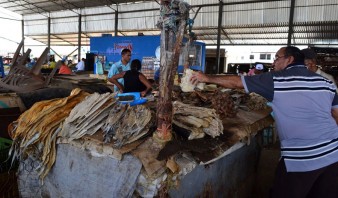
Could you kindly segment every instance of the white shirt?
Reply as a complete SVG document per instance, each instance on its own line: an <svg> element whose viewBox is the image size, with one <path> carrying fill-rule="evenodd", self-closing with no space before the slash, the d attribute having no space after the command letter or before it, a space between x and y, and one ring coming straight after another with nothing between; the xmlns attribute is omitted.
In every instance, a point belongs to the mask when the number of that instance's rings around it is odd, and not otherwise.
<svg viewBox="0 0 338 198"><path fill-rule="evenodd" d="M326 73L320 69L318 68L316 72L318 74L333 82L336 87L336 92L338 93L337 85L335 81L335 80L332 75Z"/></svg>
<svg viewBox="0 0 338 198"><path fill-rule="evenodd" d="M81 61L76 65L77 71L83 71L85 66L84 61Z"/></svg>

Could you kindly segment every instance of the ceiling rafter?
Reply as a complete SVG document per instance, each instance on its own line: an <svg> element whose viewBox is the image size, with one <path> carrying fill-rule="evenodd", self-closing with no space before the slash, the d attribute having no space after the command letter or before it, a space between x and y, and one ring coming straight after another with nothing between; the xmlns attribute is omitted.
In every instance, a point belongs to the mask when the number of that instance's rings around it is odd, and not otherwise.
<svg viewBox="0 0 338 198"><path fill-rule="evenodd" d="M77 46L72 43L56 35L52 34L50 35L53 36L63 41L72 45Z"/></svg>
<svg viewBox="0 0 338 198"><path fill-rule="evenodd" d="M68 8L61 3L61 4L58 3L54 1L50 1L53 3L64 8L73 12L77 14L81 14L77 12L70 8ZM78 9L78 8L77 7L77 9Z"/></svg>
<svg viewBox="0 0 338 198"><path fill-rule="evenodd" d="M49 12L35 5L30 3L25 0L19 0L24 2L27 4L22 4L19 2L15 0L10 0L7 2L10 2L16 4L18 6L19 6L27 8L35 13L37 13L47 17L49 16L46 15L42 13L44 12L47 13ZM34 6L37 10L36 11L32 8L28 5L30 5ZM39 11L42 10L43 12L41 12ZM5 9L7 8L5 7L4 7Z"/></svg>
<svg viewBox="0 0 338 198"><path fill-rule="evenodd" d="M241 1L235 0L231 0L223 2L223 6L232 5L236 5L236 11L234 14L239 15L232 20L238 20L238 23L230 22L228 26L227 22L228 18L224 21L220 32L222 44L232 44L234 45L243 43L245 40L254 39L248 42L255 44L259 43L266 44L276 43L275 39L281 39L281 43L285 44L286 36L288 32L291 37L291 45L303 42L307 38L309 42L320 41L324 43L330 42L335 39L334 44L338 44L338 26L338 21L316 21L318 20L326 20L319 17L313 19L314 21L303 21L310 17L299 14L299 10L303 9L307 12L312 8L322 10L324 7L329 17L335 14L335 6L338 7L338 3L320 3L320 1L307 4L297 1L295 8L297 19L293 21L293 31L291 35L289 32L290 26L289 19L290 17L288 9L291 9L290 0L245 0ZM85 7L106 6L112 10L108 9L102 12L93 12L84 13L81 17L92 17L99 16L111 15L116 12L120 5L126 3L132 5L137 1L121 0L99 0L95 1L85 0L54 0L49 1L43 0L29 0L7 1L1 0L0 7L8 7L12 11L18 6L17 13L23 12L25 14L38 12L47 15L54 10L66 10L77 11ZM217 27L213 26L206 26L213 23L208 23L209 19L197 17L198 20L205 22L199 27L194 26L193 30L200 40L205 40L209 43L215 43L215 38L217 35ZM192 1L191 17L196 18L195 16L204 14L206 8L207 14L213 14L215 9L211 6L218 7L219 3L209 4L196 4ZM157 33L148 33L157 31L156 27L150 28L146 28L132 29L125 25L122 29L118 29L118 35L137 35L137 32L143 32L149 35L153 35ZM129 13L135 15L139 12L145 12L153 14L145 17L153 17L154 11L158 10L156 3L159 4L160 0L152 0L155 7L147 7L144 9L138 6L132 9L127 9L119 13L125 14ZM41 17L29 17L23 17L28 19L26 26L32 26L36 25L44 26L45 22L36 22L36 20L46 20ZM66 40L70 44L77 45L72 39L62 35L69 35L74 33L64 34L58 34L60 37L60 43L65 43ZM253 19L254 24L250 24L250 20L246 20L247 17L259 17L258 15L263 16L264 20L260 23ZM274 15L268 16L274 11L270 9L282 9L281 15L278 19L274 20ZM114 33L114 27L109 24L109 29L99 32L93 32L95 37L105 32ZM92 34L85 28L81 38L88 39ZM66 18L70 16L64 15L57 15L52 19ZM274 6L274 2L279 2ZM233 17L227 15L230 19ZM96 28L88 28L95 30ZM261 39L261 41L256 40Z"/></svg>

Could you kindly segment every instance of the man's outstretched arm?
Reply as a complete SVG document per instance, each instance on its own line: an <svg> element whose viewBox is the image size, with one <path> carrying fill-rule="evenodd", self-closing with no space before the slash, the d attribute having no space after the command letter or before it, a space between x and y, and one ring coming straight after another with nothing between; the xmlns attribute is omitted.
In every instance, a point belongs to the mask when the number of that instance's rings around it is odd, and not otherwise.
<svg viewBox="0 0 338 198"><path fill-rule="evenodd" d="M226 88L244 88L242 81L240 76L230 75L208 75L204 74L201 72L197 72L192 76L191 81L194 84L196 84L200 82L216 84Z"/></svg>

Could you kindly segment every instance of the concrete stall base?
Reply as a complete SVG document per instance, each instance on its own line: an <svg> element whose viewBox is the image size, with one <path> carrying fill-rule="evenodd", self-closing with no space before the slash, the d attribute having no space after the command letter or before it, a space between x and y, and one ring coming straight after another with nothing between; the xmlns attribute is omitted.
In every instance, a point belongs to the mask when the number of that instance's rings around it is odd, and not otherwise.
<svg viewBox="0 0 338 198"><path fill-rule="evenodd" d="M192 197L239 197L237 198L252 197L252 195L260 153L260 147L255 138L252 138L250 145L246 145L226 156L210 164L197 166L194 170L185 176L180 182L179 188L175 189L170 189L169 192L170 197L178 198L183 197L187 198Z"/></svg>
<svg viewBox="0 0 338 198"><path fill-rule="evenodd" d="M108 157L94 157L86 151L75 147L69 144L59 144L57 147L57 155L55 164L47 176L42 183L38 178L38 174L35 169L39 165L30 159L20 163L18 179L19 190L21 197L65 197L69 198L88 197L93 197L97 198L102 197L131 197L135 189L136 181L142 166L138 159L130 155L125 155L122 161Z"/></svg>
<svg viewBox="0 0 338 198"><path fill-rule="evenodd" d="M35 169L39 165L30 159L20 163L18 179L19 190L21 197L75 197L132 197L135 190L138 175L140 175L142 165L138 159L129 154L124 155L121 161L115 158L107 156L92 156L88 150L78 148L70 144L59 144L57 147L57 156L55 164L43 182L38 179L38 174ZM255 138L251 138L250 145L245 145L237 150L222 158L208 165L199 165L191 172L186 175L179 183L178 188L170 187L167 194L171 197L249 197L253 191L254 182L256 174L256 170L259 158L260 148Z"/></svg>

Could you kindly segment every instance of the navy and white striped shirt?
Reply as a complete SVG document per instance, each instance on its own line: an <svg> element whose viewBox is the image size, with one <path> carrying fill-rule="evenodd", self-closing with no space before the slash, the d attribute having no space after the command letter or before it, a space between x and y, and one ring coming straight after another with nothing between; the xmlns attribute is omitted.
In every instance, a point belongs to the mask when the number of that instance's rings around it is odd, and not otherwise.
<svg viewBox="0 0 338 198"><path fill-rule="evenodd" d="M315 73L308 70L304 65L298 64L288 65L283 71L272 72L254 76L246 76L241 78L244 85L246 92L254 92L264 97L272 103L278 133L281 143L281 153L284 159L288 172L301 172L315 170L332 164L338 161L338 127L331 113L331 108L338 108L338 97L335 92L336 88L333 82Z"/></svg>

